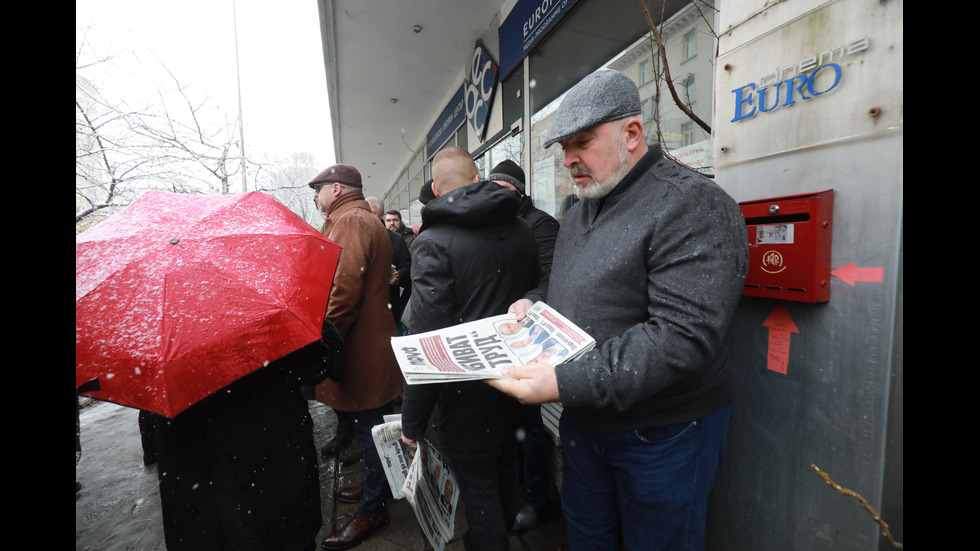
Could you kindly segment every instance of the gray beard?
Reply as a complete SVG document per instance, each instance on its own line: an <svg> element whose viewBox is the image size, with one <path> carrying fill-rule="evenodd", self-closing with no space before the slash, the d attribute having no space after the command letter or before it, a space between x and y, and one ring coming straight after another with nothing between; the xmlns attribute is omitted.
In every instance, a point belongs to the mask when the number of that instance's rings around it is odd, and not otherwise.
<svg viewBox="0 0 980 551"><path fill-rule="evenodd" d="M629 172L631 168L628 153L625 147L620 147L619 166L615 172L607 179L603 181L599 181L594 177L589 169L577 166L570 170L571 175L579 174L583 174L587 175L593 179L593 185L587 188L578 183L574 183L573 187L576 194L580 199L599 199L609 194L622 180Z"/></svg>

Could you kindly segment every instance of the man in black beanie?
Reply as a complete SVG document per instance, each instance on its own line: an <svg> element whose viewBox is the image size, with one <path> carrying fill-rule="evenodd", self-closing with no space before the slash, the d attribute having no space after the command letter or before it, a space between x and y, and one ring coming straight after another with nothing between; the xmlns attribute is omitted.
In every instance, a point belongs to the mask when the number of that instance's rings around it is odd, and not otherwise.
<svg viewBox="0 0 980 551"><path fill-rule="evenodd" d="M429 178L423 185L420 190L419 195L419 200L424 206L431 200L435 198L434 193L432 189L433 180Z"/></svg>
<svg viewBox="0 0 980 551"><path fill-rule="evenodd" d="M519 165L508 158L494 167L486 178L500 185L516 191L521 195L521 205L517 216L525 221L531 229L537 248L542 277L546 277L551 267L554 249L554 245L559 229L559 223L555 218L543 211L534 207L531 197L526 195L525 174Z"/></svg>

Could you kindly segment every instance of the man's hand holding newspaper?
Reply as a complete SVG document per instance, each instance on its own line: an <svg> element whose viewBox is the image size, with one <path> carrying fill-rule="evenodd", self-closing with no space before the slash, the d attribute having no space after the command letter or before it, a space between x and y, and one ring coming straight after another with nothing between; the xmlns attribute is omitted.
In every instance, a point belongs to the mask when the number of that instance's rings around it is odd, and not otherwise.
<svg viewBox="0 0 980 551"><path fill-rule="evenodd" d="M540 404L559 401L559 393L555 369L553 365L545 363L531 363L525 366L515 366L502 368L502 374L507 378L487 379L486 383L511 396L524 404Z"/></svg>

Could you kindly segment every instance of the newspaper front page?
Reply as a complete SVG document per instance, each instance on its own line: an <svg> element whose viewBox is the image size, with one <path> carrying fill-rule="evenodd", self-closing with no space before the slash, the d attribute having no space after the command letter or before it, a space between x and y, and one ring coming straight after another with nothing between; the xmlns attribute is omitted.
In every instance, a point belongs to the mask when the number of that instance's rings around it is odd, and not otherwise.
<svg viewBox="0 0 980 551"><path fill-rule="evenodd" d="M452 538L455 527L454 521L458 498L458 492L454 476L436 448L425 438L419 439L417 450L402 442L401 415L384 416L384 423L372 428L372 434L393 496L397 499L405 498L414 511L422 531L435 551L442 551L446 543Z"/></svg>
<svg viewBox="0 0 980 551"><path fill-rule="evenodd" d="M423 438L418 441L418 448L407 473L401 493L412 507L423 532L435 551L442 551L446 543L452 538L455 528L454 519L458 501L458 492L455 478L437 450L427 439Z"/></svg>
<svg viewBox="0 0 980 551"><path fill-rule="evenodd" d="M519 323L514 314L504 314L458 325L435 331L391 339L392 347L407 384L437 383L502 377L501 368L541 361L554 365L577 358L595 347L594 339L544 302L536 302Z"/></svg>

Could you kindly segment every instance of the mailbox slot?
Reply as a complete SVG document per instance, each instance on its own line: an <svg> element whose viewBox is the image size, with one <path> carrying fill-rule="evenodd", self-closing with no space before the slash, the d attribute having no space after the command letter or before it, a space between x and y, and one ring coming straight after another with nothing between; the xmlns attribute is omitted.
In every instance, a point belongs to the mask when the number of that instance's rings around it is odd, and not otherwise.
<svg viewBox="0 0 980 551"><path fill-rule="evenodd" d="M754 200L740 203L747 228L750 264L743 295L813 303L830 301L830 267L833 203L833 189L810 194Z"/></svg>

